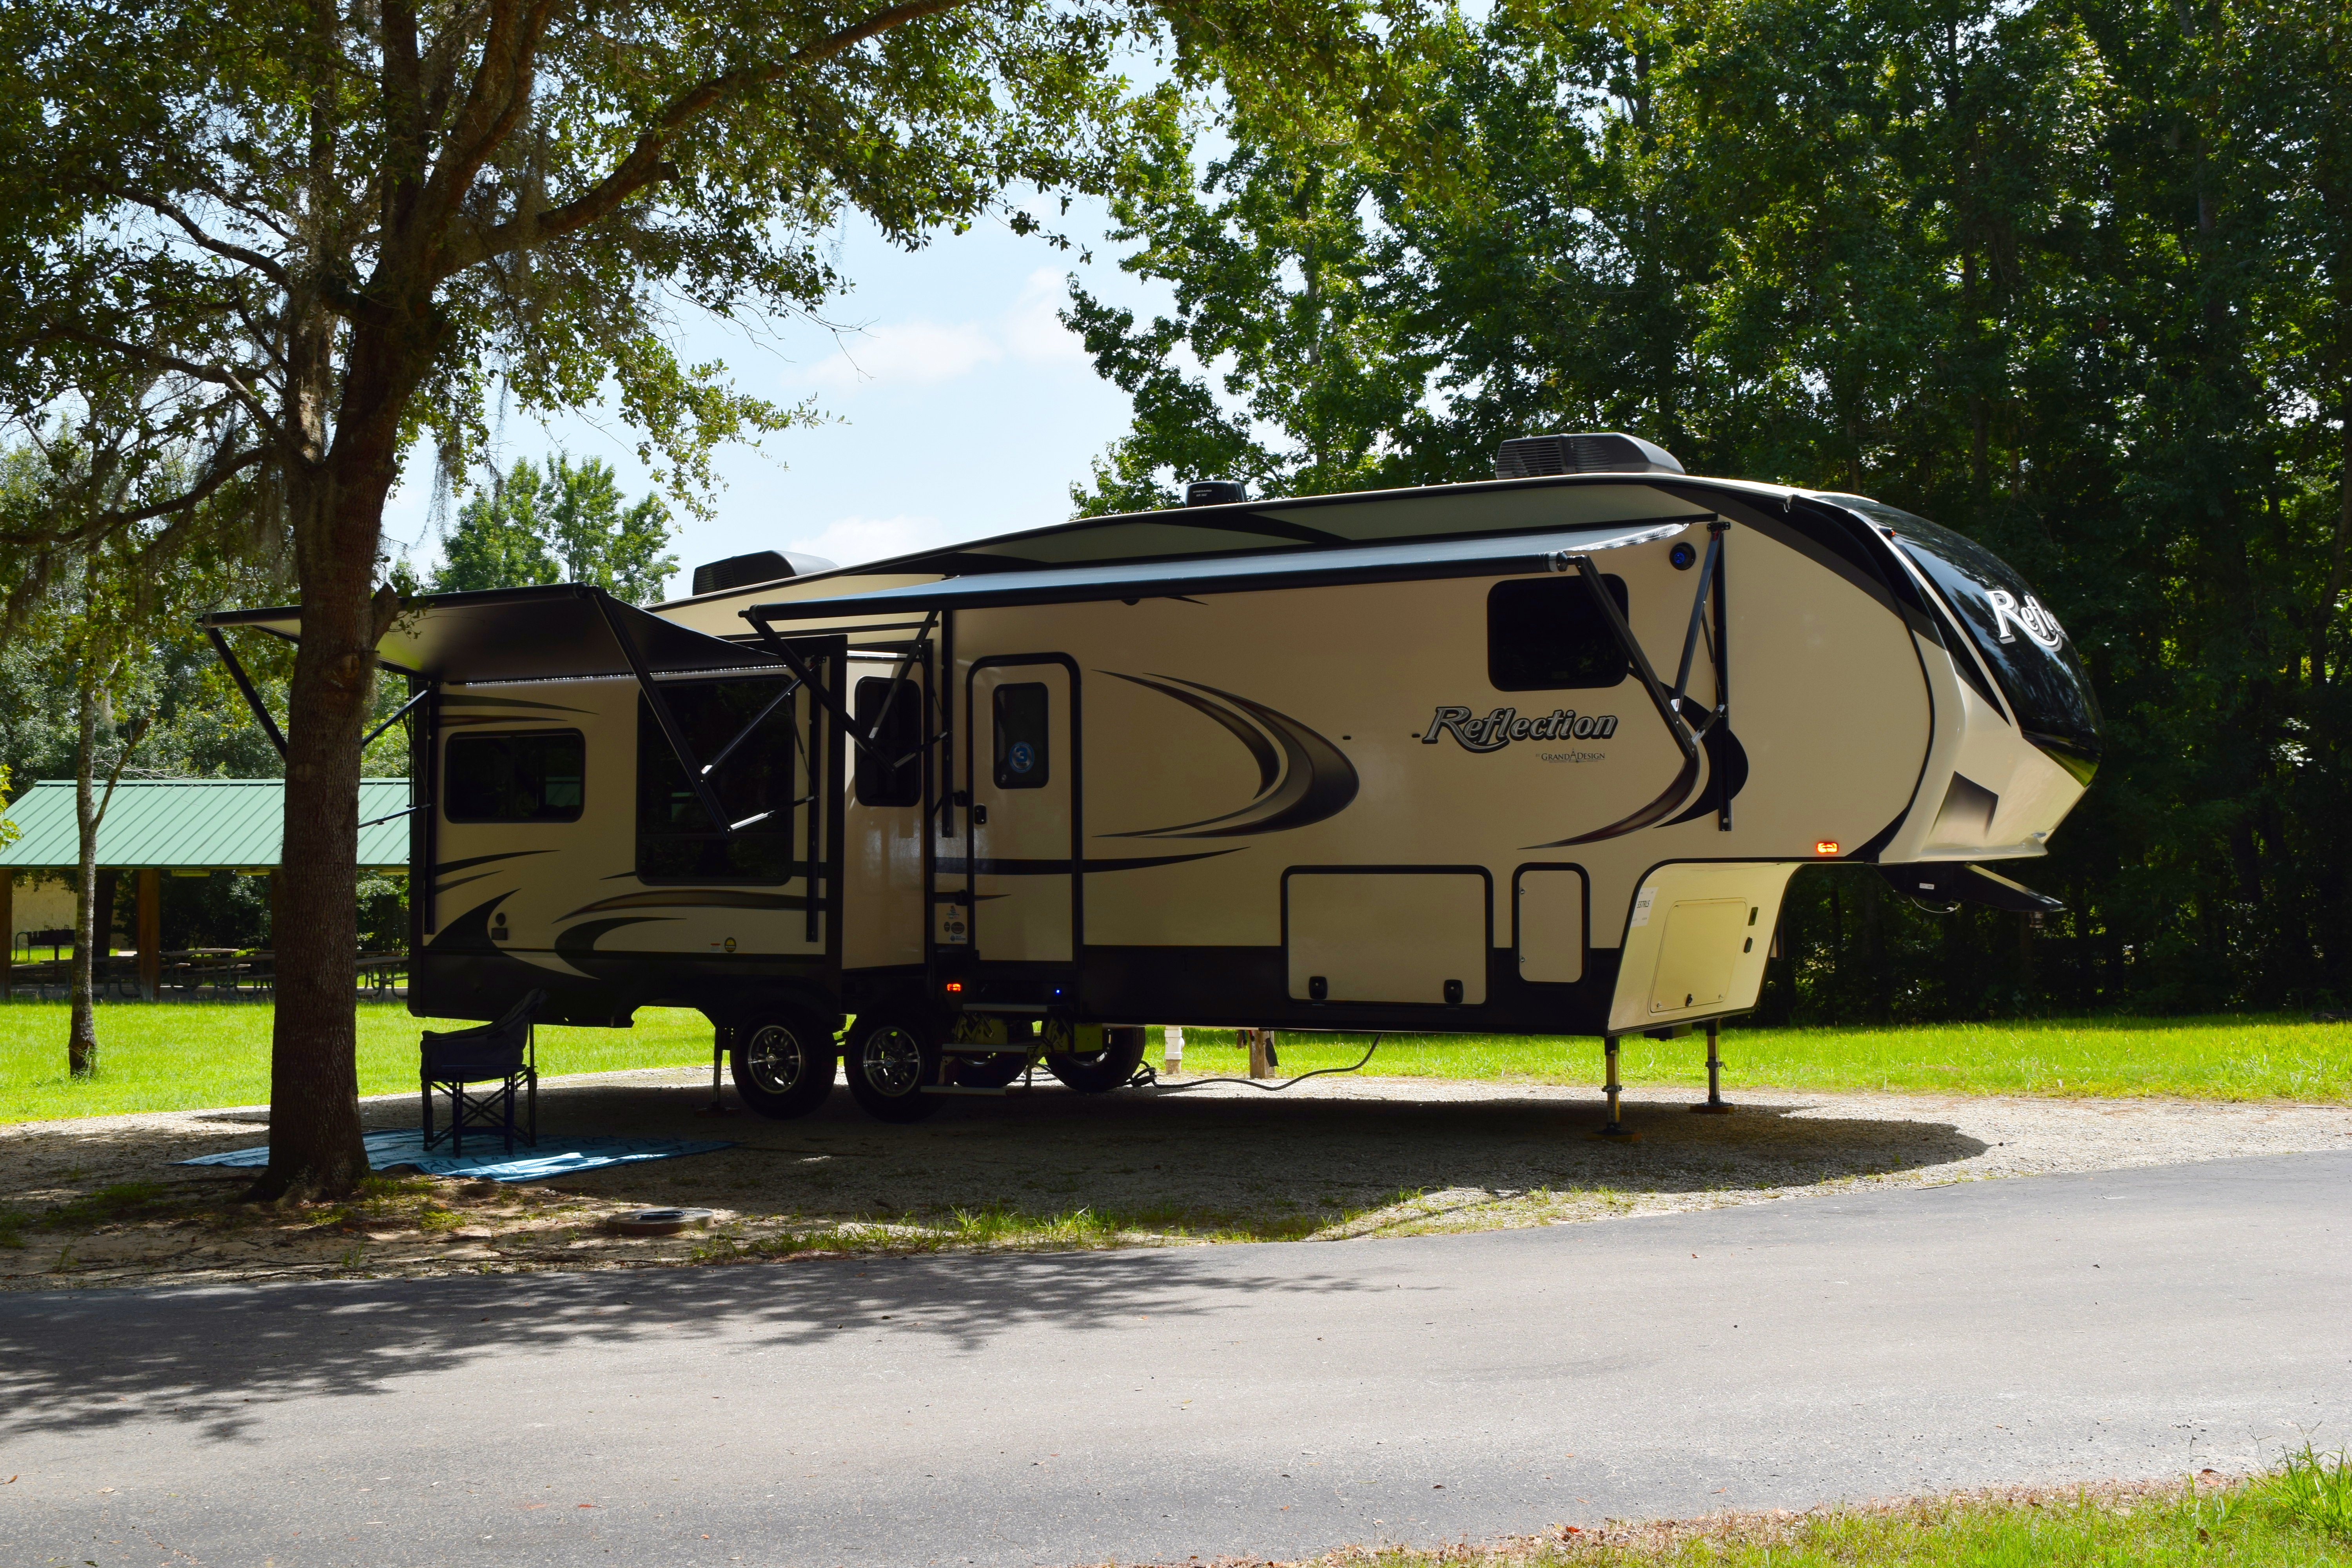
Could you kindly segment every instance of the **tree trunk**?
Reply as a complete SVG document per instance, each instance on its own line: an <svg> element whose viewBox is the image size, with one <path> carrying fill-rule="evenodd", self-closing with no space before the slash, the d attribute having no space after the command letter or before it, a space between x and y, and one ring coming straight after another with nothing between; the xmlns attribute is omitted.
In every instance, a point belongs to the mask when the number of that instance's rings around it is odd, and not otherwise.
<svg viewBox="0 0 2352 1568"><path fill-rule="evenodd" d="M288 463L288 488L302 605L301 636L289 692L287 772L278 899L272 921L277 979L272 1063L270 1162L251 1194L265 1201L290 1194L335 1195L349 1192L369 1170L356 1101L357 804L362 728L373 704L378 665L375 648L398 604L393 590L373 585L383 505L398 472L399 419L433 355L435 327L417 323L407 335L374 326L354 331L331 449L324 450L323 395L329 334L322 314L310 331L295 333L295 360L319 371L293 423L306 432L304 459Z"/></svg>
<svg viewBox="0 0 2352 1568"><path fill-rule="evenodd" d="M94 963L98 932L102 927L110 932L110 912L98 910L96 852L100 818L94 783L98 693L95 689L90 660L85 659L78 687L78 726L76 761L78 862L76 883L76 945L70 982L69 1072L74 1079L89 1079L98 1068L98 1044L94 1015Z"/></svg>

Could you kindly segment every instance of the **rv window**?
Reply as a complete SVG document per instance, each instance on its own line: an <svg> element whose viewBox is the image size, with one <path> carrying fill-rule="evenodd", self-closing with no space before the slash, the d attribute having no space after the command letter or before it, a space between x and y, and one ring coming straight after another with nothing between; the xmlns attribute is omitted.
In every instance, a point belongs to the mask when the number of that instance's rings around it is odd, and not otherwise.
<svg viewBox="0 0 2352 1568"><path fill-rule="evenodd" d="M637 877L647 881L744 881L779 885L793 879L794 826L800 808L793 731L798 701L783 704L734 750L707 779L730 823L759 818L730 837L706 814L648 701L639 699L635 864ZM666 685L666 699L699 763L718 756L773 699L780 688L772 680Z"/></svg>
<svg viewBox="0 0 2352 1568"><path fill-rule="evenodd" d="M866 746L856 748L854 789L860 805L890 807L916 806L921 800L922 695L916 681L877 677L858 680L855 692L854 716L859 733L870 738ZM880 732L875 733L877 718L881 721Z"/></svg>
<svg viewBox="0 0 2352 1568"><path fill-rule="evenodd" d="M445 816L452 822L577 821L583 805L584 745L582 731L567 730L499 735L467 734L451 737L445 749Z"/></svg>
<svg viewBox="0 0 2352 1568"><path fill-rule="evenodd" d="M1489 592L1487 605L1488 678L1495 689L1509 691L1612 688L1627 678L1630 666L1620 642L1591 600L1590 589L1574 575L1514 579L1499 583ZM1604 574L1602 584L1622 614L1629 606L1628 592L1622 577Z"/></svg>
<svg viewBox="0 0 2352 1568"><path fill-rule="evenodd" d="M1048 718L1047 687L1043 683L1030 682L998 686L993 696L994 734L994 782L999 788L1036 788L1045 786L1049 777Z"/></svg>

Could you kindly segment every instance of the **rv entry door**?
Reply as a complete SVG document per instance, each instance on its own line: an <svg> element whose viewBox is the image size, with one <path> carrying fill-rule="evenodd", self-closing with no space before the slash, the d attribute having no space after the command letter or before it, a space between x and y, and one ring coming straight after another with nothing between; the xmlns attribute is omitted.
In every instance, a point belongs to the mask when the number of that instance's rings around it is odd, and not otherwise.
<svg viewBox="0 0 2352 1568"><path fill-rule="evenodd" d="M975 956L985 962L1073 963L1078 930L1079 869L1077 671L1074 663L1063 656L1037 655L976 661L968 683L966 768L971 802L970 911Z"/></svg>

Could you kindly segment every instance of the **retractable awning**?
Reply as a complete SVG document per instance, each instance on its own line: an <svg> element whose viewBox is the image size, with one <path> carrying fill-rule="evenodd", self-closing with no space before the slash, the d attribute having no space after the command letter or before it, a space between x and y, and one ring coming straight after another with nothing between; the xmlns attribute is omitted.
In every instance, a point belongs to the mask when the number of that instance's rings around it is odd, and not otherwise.
<svg viewBox="0 0 2352 1568"><path fill-rule="evenodd" d="M1000 607L1254 591L1305 586L1564 571L1567 557L1669 539L1708 515L1651 519L1572 530L1493 537L1454 537L1395 544L1258 552L1243 556L1100 563L1068 568L989 572L862 593L756 605L742 613L754 624L966 608Z"/></svg>
<svg viewBox="0 0 2352 1568"><path fill-rule="evenodd" d="M443 683L642 674L673 674L773 666L773 656L757 647L714 637L614 599L601 589L573 584L436 595L415 599L377 647L385 667ZM216 613L204 618L208 629L250 628L299 642L302 625L299 606Z"/></svg>

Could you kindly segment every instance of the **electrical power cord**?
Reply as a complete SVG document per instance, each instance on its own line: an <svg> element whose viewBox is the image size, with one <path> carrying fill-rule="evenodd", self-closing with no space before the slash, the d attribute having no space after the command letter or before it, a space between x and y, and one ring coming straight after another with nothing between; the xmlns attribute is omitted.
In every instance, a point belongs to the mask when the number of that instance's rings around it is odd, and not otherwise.
<svg viewBox="0 0 2352 1568"><path fill-rule="evenodd" d="M1180 1084L1161 1085L1156 1071L1148 1063L1140 1066L1127 1086L1130 1088L1159 1088L1170 1094L1214 1084L1238 1084L1267 1092L1279 1092L1314 1077L1360 1071L1371 1058L1384 1037L1383 1031L1375 1035L1364 1056L1349 1067L1315 1069L1277 1084L1244 1078L1220 1077L1188 1080Z"/></svg>

